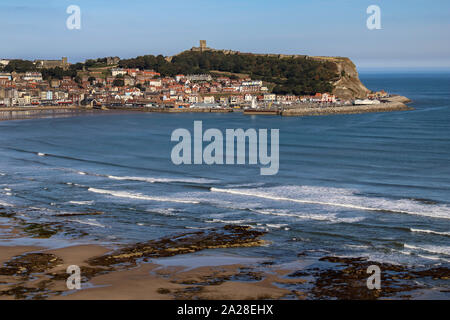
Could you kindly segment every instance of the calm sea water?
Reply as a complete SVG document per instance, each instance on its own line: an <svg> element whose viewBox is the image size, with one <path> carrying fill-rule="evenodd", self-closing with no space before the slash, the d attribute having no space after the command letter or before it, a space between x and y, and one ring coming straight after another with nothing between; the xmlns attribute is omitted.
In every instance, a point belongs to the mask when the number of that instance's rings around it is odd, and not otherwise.
<svg viewBox="0 0 450 320"><path fill-rule="evenodd" d="M245 116L238 114L146 114L90 115L67 118L40 119L0 122L0 204L19 213L24 219L41 221L62 222L67 226L87 232L86 241L110 243L124 243L149 240L198 228L209 228L231 223L249 225L269 231L265 237L271 244L265 247L229 249L218 251L245 255L271 257L284 262L295 260L298 253L367 256L377 260L415 264L449 264L450 257L450 74L372 74L360 76L370 89L383 89L410 97L415 111L402 112L293 118L269 116ZM260 176L258 166L174 166L170 159L171 148L170 135L175 128L193 129L193 120L203 120L203 128L280 128L280 172L275 176ZM102 216L56 216L62 214L102 210Z"/></svg>

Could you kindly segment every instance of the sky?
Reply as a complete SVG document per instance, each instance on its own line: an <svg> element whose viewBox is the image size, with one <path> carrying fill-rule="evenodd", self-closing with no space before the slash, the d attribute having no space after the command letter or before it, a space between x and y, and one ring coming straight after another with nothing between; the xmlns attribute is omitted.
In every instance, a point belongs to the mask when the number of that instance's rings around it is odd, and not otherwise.
<svg viewBox="0 0 450 320"><path fill-rule="evenodd" d="M26 0L0 0L0 58L45 59L58 59L66 55L72 64L90 58L113 56L128 58L146 54L161 54L169 56L198 45L199 39L206 39L209 47L220 49L230 49L244 52L297 54L350 57L360 69L450 69L450 1L445 0L244 0ZM381 30L368 30L366 22L370 15L366 12L369 5L379 5L381 12ZM81 29L67 29L66 22L70 15L66 11L70 5L78 5L81 11Z"/></svg>

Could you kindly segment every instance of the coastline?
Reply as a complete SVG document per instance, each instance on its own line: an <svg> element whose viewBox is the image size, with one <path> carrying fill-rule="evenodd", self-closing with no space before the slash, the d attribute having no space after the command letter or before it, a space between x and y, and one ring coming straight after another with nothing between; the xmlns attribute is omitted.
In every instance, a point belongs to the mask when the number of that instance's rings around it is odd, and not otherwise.
<svg viewBox="0 0 450 320"><path fill-rule="evenodd" d="M237 112L230 109L196 108L182 108L178 109L174 108L125 107L117 107L106 109L96 109L73 106L67 106L63 107L57 106L52 107L26 107L0 108L0 121L33 119L38 118L55 117L74 116L82 114L111 114L120 112L135 113L146 112L153 113L232 113ZM265 115L298 116L311 116L341 114L355 114L379 112L407 111L414 109L406 104L412 101L404 96L393 96L384 100L388 101L377 105L346 106L332 107L299 108L285 109L281 111L261 110L263 111L246 112L250 115Z"/></svg>
<svg viewBox="0 0 450 320"><path fill-rule="evenodd" d="M100 244L75 244L62 247L19 245L0 245L0 300L25 299L80 300L113 299L167 300L172 299L246 299L244 300L289 298L304 299L303 293L279 287L275 284L291 284L302 283L306 280L283 278L290 270L262 270L266 265L267 259L236 256L203 255L193 256L179 248L170 247L161 251L151 259L137 257L139 244L130 247L130 253L117 257L117 253L125 248L117 249ZM69 265L79 266L81 271L81 290L68 289L66 282L70 275L66 272ZM252 242L234 243L228 239L223 239L224 243L211 244L199 250L217 247L249 246L260 245ZM9 240L25 236L21 230L0 224L1 229L9 231ZM126 260L98 263L99 259L110 257ZM201 246L194 231L190 247Z"/></svg>
<svg viewBox="0 0 450 320"><path fill-rule="evenodd" d="M297 260L293 264L283 265L279 261L252 257L238 257L215 252L211 249L203 249L198 252L178 252L171 257L141 260L124 269L115 267L108 271L109 265L92 265L88 262L118 250L105 244L93 242L81 246L76 238L73 242L64 240L61 248L54 248L35 242L38 247L25 245L32 242L26 241L17 246L0 247L0 268L5 272L6 263L19 258L19 268L26 269L30 267L29 261L20 258L32 253L51 254L48 258L50 264L43 269L37 269L30 274L20 274L0 275L0 299L151 299L326 299L330 298L347 299L410 299L448 296L448 288L437 287L419 288L410 282L426 277L444 281L449 279L449 268L435 269L431 268L417 275L414 269L396 265L382 264L382 269L397 272L387 279L383 279L383 292L369 292L365 287L366 273L365 267L372 262L356 257L348 258L323 256L313 260L303 252L299 252ZM82 281L82 291L68 290L64 282L69 275L65 272L67 265L78 264L87 275ZM7 236L26 239L46 237L46 225L42 223L42 227L26 225L21 226L29 230L25 235L20 229ZM310 263L329 263L321 271L307 270ZM58 225L49 225L49 240L54 242L52 231L61 233ZM109 114L128 111L112 110L92 110L104 114ZM0 209L10 215L9 209ZM51 259L56 259L57 265L52 264ZM345 271L334 268L333 263ZM392 101L392 103L404 103L401 101ZM0 226L0 233L6 229ZM310 281L311 276L315 278L315 282ZM220 260L213 264L211 260ZM397 285L401 279L401 286ZM0 238L5 239L2 233Z"/></svg>
<svg viewBox="0 0 450 320"><path fill-rule="evenodd" d="M0 246L0 300L26 299L39 300L43 299L56 300L125 300L129 299L150 300L209 300L226 299L230 300L317 299L337 299L366 300L389 299L447 299L449 291L443 283L450 278L450 269L444 266L425 269L417 269L407 266L371 261L361 257L345 257L325 256L315 259L299 252L297 260L289 263L280 263L269 257L248 257L213 251L214 248L227 248L264 245L265 241L258 238L264 234L247 227L225 225L224 229L235 234L229 238L224 230L194 231L147 242L113 247L97 243L80 244L75 242L57 247L13 244ZM375 263L385 272L382 290L368 290L366 286L366 268ZM67 266L77 265L81 272L81 289L68 289L67 282L70 275L67 271ZM23 230L3 224L3 237L9 232L9 242L13 239L24 240ZM432 287L419 285L421 279L431 278L442 283Z"/></svg>

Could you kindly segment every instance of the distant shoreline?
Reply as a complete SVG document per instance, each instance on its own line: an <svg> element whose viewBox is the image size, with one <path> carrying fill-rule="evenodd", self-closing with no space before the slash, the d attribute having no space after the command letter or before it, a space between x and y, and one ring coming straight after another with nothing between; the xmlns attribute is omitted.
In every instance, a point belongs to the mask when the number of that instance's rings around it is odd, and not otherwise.
<svg viewBox="0 0 450 320"><path fill-rule="evenodd" d="M106 109L98 109L73 106L46 106L39 106L37 107L22 107L0 108L0 121L17 120L22 120L40 118L66 116L74 116L86 113L107 114L118 112L128 112L181 113L229 113L242 112L231 109L199 108L169 108L147 107L117 107ZM262 115L301 116L334 115L332 114L354 114L380 112L402 111L413 110L413 108L405 105L412 101L404 96L394 96L385 99L386 102L376 105L362 105L318 107L302 107L280 110L260 109L262 110L253 110L246 114L253 115Z"/></svg>

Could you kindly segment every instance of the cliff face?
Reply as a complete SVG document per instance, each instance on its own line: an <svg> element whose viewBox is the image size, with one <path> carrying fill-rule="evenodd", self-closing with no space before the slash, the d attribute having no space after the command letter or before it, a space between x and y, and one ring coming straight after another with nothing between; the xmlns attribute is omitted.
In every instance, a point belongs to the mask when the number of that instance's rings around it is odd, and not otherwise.
<svg viewBox="0 0 450 320"><path fill-rule="evenodd" d="M333 82L334 88L333 94L342 99L347 100L358 98L366 98L370 90L365 87L361 82L355 65L349 58L339 57L309 57L312 59L331 62L336 64L339 76L339 78L334 84Z"/></svg>

